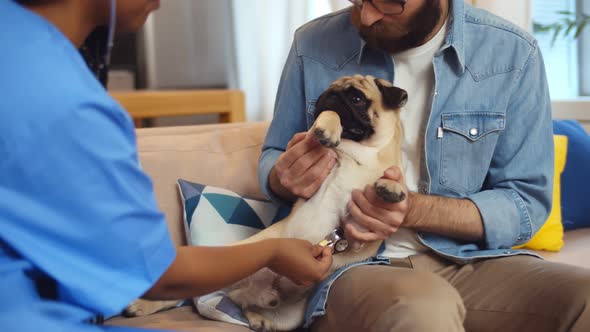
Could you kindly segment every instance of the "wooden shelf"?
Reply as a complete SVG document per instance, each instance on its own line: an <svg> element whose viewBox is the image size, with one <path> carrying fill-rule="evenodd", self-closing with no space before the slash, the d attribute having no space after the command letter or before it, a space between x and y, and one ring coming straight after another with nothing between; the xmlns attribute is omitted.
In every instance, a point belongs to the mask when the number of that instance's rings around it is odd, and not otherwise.
<svg viewBox="0 0 590 332"><path fill-rule="evenodd" d="M151 118L196 115L219 114L221 123L245 122L245 100L244 93L239 90L175 90L171 91L149 90L141 90L139 91L111 92L111 96L121 104L129 113L134 120L139 120Z"/></svg>

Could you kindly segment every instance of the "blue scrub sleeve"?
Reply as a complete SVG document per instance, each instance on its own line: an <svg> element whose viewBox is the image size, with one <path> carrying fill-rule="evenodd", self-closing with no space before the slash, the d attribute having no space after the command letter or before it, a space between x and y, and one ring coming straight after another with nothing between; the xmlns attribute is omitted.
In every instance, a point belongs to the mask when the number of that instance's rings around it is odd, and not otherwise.
<svg viewBox="0 0 590 332"><path fill-rule="evenodd" d="M133 300L147 291L159 278L175 258L175 248L170 238L164 216L157 207L151 181L141 169L138 160L133 124L125 112L112 99L107 104L100 102L79 105L65 116L44 126L34 136L35 142L25 141L14 148L9 159L0 162L0 175L8 177L0 188L0 210L5 213L0 224L2 239L20 255L57 281L58 299L107 316L117 313Z"/></svg>

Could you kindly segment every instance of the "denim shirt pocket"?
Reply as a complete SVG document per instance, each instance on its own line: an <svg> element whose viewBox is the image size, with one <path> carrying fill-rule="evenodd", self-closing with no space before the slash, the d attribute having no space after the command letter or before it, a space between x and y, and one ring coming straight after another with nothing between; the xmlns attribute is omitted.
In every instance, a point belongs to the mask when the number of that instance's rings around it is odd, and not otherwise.
<svg viewBox="0 0 590 332"><path fill-rule="evenodd" d="M315 108L317 101L316 99L312 99L314 100L309 100L307 104L306 114L307 118L307 127L308 129L312 127L312 126L315 121L314 112L315 114Z"/></svg>
<svg viewBox="0 0 590 332"><path fill-rule="evenodd" d="M443 131L441 153L440 184L461 195L471 194L481 189L489 168L500 132L505 128L505 114L494 112L479 112L442 113L442 127Z"/></svg>

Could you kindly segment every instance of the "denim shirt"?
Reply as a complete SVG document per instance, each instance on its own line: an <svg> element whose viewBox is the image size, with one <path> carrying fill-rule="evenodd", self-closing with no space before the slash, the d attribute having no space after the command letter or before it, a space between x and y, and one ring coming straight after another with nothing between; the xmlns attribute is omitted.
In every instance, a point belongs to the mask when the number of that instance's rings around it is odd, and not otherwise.
<svg viewBox="0 0 590 332"><path fill-rule="evenodd" d="M553 177L553 147L550 100L543 61L536 41L532 36L510 23L485 11L471 7L462 0L453 0L444 46L435 55L433 60L435 79L431 110L424 134L425 142L423 157L425 161L418 187L420 193L468 199L475 203L481 214L485 231L485 240L480 243L469 243L434 234L418 233L419 240L438 254L462 263L479 258L521 254L511 247L528 242L544 223L551 209ZM278 201L269 188L268 176L277 159L295 133L306 131L313 123L313 109L318 96L338 77L355 74L370 75L395 81L395 66L391 55L366 46L350 21L350 10L346 9L315 20L297 30L279 85L274 116L264 143L259 165L259 178L263 189L272 198Z"/></svg>
<svg viewBox="0 0 590 332"><path fill-rule="evenodd" d="M434 234L418 233L419 240L438 254L459 263L468 263L478 259L531 253L510 248L528 242L544 223L551 209L553 178L553 147L550 100L543 60L536 41L532 36L510 23L485 11L471 7L462 0L453 0L444 45L433 57L435 82L428 122L424 130L423 166L418 186L419 193L471 200L479 210L484 224L485 238L481 243L469 243ZM264 143L259 165L260 186L274 201L281 201L270 191L268 178L272 168L294 134L308 130L314 122L313 112L316 99L336 79L344 75L363 74L395 81L395 66L391 55L366 46L350 21L350 10L346 9L314 20L297 30L282 76L277 95L274 116ZM315 315L320 314L333 278L329 278L313 300Z"/></svg>

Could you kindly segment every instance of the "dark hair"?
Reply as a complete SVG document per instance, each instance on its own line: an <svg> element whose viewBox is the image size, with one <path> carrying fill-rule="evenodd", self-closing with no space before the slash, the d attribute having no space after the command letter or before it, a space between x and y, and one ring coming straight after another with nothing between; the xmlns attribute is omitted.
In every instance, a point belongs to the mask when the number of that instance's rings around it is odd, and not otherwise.
<svg viewBox="0 0 590 332"><path fill-rule="evenodd" d="M99 27L94 30L87 38L81 47L80 52L92 72L105 88L106 88L108 81L108 66L106 57L108 50L108 27Z"/></svg>
<svg viewBox="0 0 590 332"><path fill-rule="evenodd" d="M108 77L108 66L106 58L108 50L108 27L99 27L94 30L87 38L79 51L96 78L100 81L106 89ZM20 4L26 6L40 5L50 3L57 0L15 0Z"/></svg>

